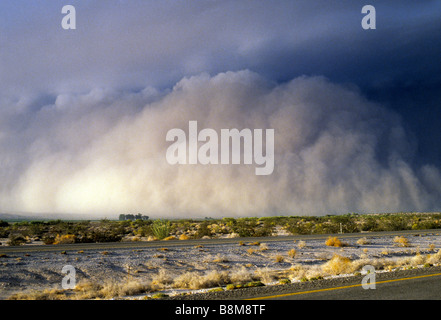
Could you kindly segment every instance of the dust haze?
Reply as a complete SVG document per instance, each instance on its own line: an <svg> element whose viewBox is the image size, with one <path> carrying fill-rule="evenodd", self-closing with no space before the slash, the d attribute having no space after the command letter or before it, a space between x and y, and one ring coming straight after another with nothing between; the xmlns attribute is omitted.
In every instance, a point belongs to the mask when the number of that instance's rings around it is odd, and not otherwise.
<svg viewBox="0 0 441 320"><path fill-rule="evenodd" d="M417 143L412 134L406 131L398 115L378 104L363 97L356 87L333 83L323 77L299 77L283 84L276 84L255 73L245 70L214 75L202 74L182 79L171 89L161 90L149 87L135 92L95 89L86 94L61 94L53 101L35 111L22 101L10 102L9 107L2 110L0 140L0 180L0 211L5 212L72 214L97 217L139 212L156 217L197 217L340 214L351 212L383 212L439 210L439 198L441 194L441 176L439 168L429 164L416 166L413 161ZM268 176L256 176L251 165L169 165L166 160L166 151L170 143L165 140L167 131L178 127L187 131L189 120L197 120L199 128L275 129L275 153L274 172Z"/></svg>

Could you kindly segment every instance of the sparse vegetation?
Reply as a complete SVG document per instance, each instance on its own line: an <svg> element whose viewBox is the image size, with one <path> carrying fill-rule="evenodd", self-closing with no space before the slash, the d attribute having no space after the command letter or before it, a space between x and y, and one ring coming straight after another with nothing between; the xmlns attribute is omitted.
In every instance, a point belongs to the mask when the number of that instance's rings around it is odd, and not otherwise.
<svg viewBox="0 0 441 320"><path fill-rule="evenodd" d="M423 238L427 234L421 233L421 238L392 237L378 246L377 240L363 234L351 241L350 248L338 249L348 245L342 236L328 238L324 247L324 240L308 240L308 247L305 241L287 242L281 251L279 244L268 239L268 244L258 241L234 240L231 251L216 252L211 245L182 246L191 252L188 256L199 255L198 261L175 256L179 250L171 243L162 242L150 250L151 254L140 264L133 264L121 283L81 283L71 291L47 289L15 295L10 299L104 299L136 294L156 293L161 290L171 288L192 289L214 288L213 291L228 289L238 289L250 286L255 282L281 284L297 281L312 281L333 275L357 273L367 264L373 265L376 269L393 270L397 268L415 268L437 266L441 263L441 250L437 250L439 243L436 238ZM439 226L441 214L413 214L345 215L342 219L331 216L319 217L280 217L237 219L232 218L203 220L132 220L112 221L108 220L75 222L61 221L0 223L0 235L5 235L4 240L9 245L16 245L39 241L52 245L87 242L128 241L147 241L148 237L163 241L167 239L198 239L204 237L216 238L222 236L256 234L250 231L251 226L261 231L256 233L269 235L275 230L296 230L308 234L321 233L329 230L346 232L351 230L360 231L377 231L388 228L392 229L403 228L418 230L424 226ZM60 260L73 261L88 260L90 254L75 248L69 251L64 247L54 248L53 253ZM1 265L7 267L16 263L22 267L31 259L25 254L13 255L0 254ZM95 252L103 266L119 255L109 249ZM324 251L313 252L318 243ZM143 249L138 252L133 251L134 256L142 255ZM126 270L115 262L115 267ZM176 267L171 273L168 267ZM309 265L303 261L314 261Z"/></svg>
<svg viewBox="0 0 441 320"><path fill-rule="evenodd" d="M342 247L347 246L347 244L343 242L336 237L330 237L326 240L325 244L328 246L337 247Z"/></svg>
<svg viewBox="0 0 441 320"><path fill-rule="evenodd" d="M296 249L290 249L288 252L288 256L291 258L295 258L297 252Z"/></svg>
<svg viewBox="0 0 441 320"><path fill-rule="evenodd" d="M170 232L171 223L167 220L163 220L159 219L160 220L155 220L151 226L153 234L156 238L156 239L161 240L166 238L169 236Z"/></svg>
<svg viewBox="0 0 441 320"><path fill-rule="evenodd" d="M306 242L302 240L300 241L299 241L297 245L299 249L305 248L306 246Z"/></svg>
<svg viewBox="0 0 441 320"><path fill-rule="evenodd" d="M407 238L403 236L396 236L393 241L397 246L404 247L408 247L410 246L409 242Z"/></svg>
<svg viewBox="0 0 441 320"><path fill-rule="evenodd" d="M359 245L365 245L370 244L370 241L365 237L358 239L356 243Z"/></svg>
<svg viewBox="0 0 441 320"><path fill-rule="evenodd" d="M282 217L278 216L259 218L229 218L201 220L184 219L180 220L150 219L142 215L124 215L124 219L117 221L108 220L94 221L64 221L60 220L46 221L26 221L10 223L0 220L0 238L10 238L10 244L18 245L40 240L47 244L130 241L144 241L150 239L163 240L171 236L182 240L204 238L215 238L227 235L231 237L258 237L271 236L276 229L287 231L292 234L323 234L356 232L436 229L441 228L441 213L406 213L384 214L352 214L333 216L318 216L298 217L294 216ZM300 249L307 244L300 240L296 246ZM242 241L242 245L252 245L252 243L246 244Z"/></svg>
<svg viewBox="0 0 441 320"><path fill-rule="evenodd" d="M338 255L334 255L331 259L322 266L322 270L327 273L332 275L343 274L351 273L351 272L355 271L351 259Z"/></svg>

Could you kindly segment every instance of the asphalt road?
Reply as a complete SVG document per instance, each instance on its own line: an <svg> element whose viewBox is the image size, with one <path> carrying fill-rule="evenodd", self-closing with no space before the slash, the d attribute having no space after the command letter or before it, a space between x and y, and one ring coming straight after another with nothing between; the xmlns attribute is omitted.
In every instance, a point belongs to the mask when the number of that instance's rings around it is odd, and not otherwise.
<svg viewBox="0 0 441 320"><path fill-rule="evenodd" d="M245 243L260 241L268 242L277 242L301 240L326 239L331 236L336 236L340 239L367 237L377 237L403 235L434 234L441 233L441 230L414 230L379 232L353 233L345 234L298 235L290 236L266 237L260 238L256 237L236 238L208 239L176 240L139 242L121 242L99 243L80 243L70 244L48 245L34 245L12 246L0 246L0 253L25 253L38 252L78 250L103 250L134 249L162 247L166 244L169 247L204 245L209 245L236 244L241 241Z"/></svg>
<svg viewBox="0 0 441 320"><path fill-rule="evenodd" d="M323 287L309 290L301 290L293 292L276 295L269 295L252 298L251 300L351 300L441 300L441 272L433 271L429 273L423 272L412 275L405 276L398 274L390 279L375 281L375 288L367 289L363 288L359 277L350 283L342 285L337 284L332 286L328 286L324 285Z"/></svg>

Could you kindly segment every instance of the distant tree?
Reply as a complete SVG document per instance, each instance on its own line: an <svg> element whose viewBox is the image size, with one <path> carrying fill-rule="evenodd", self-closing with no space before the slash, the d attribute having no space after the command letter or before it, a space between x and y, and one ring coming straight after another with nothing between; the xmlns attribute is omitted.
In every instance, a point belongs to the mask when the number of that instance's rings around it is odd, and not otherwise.
<svg viewBox="0 0 441 320"><path fill-rule="evenodd" d="M149 218L149 216L145 216L140 213L139 213L135 215L133 214L121 214L119 215L119 219L120 221L131 220L148 220Z"/></svg>
<svg viewBox="0 0 441 320"><path fill-rule="evenodd" d="M0 221L0 227L8 227L9 225L9 223L5 221L1 220Z"/></svg>

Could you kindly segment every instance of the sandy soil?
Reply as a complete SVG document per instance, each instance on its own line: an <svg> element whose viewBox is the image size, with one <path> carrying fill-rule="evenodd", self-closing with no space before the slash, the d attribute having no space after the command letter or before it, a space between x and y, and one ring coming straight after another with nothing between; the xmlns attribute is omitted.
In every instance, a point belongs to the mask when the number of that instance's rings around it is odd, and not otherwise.
<svg viewBox="0 0 441 320"><path fill-rule="evenodd" d="M361 234L359 238L345 239L346 247L327 247L324 240L314 240L265 243L265 238L261 239L260 244L254 243L211 245L168 248L165 241L163 248L121 249L102 251L89 250L85 251L50 252L12 253L0 257L0 299L5 299L16 292L56 288L61 289L62 278L66 275L61 272L65 265L72 265L76 271L76 283L87 281L97 283L122 283L130 281L152 281L161 282L162 286L159 290L171 295L189 291L193 292L200 291L173 287L173 280L186 273L198 276L206 275L211 272L228 272L237 276L258 276L268 286L276 281L274 274L283 274L292 281L301 281L300 276L311 276L320 272L322 266L335 255L346 257L353 261L394 261L419 254L424 255L436 253L441 246L441 234L431 233L414 236L407 236L409 247L401 247L394 243L394 236L368 238L368 242L361 244L356 242L365 235ZM300 268L305 271L300 275L288 271Z"/></svg>

